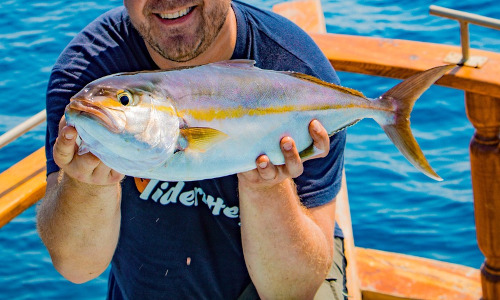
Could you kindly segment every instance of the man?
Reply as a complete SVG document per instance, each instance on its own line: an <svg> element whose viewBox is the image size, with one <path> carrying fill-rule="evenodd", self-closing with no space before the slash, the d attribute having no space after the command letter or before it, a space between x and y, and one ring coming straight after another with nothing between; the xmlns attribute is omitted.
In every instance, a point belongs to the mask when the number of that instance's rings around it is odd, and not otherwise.
<svg viewBox="0 0 500 300"><path fill-rule="evenodd" d="M260 68L280 70L292 70L316 76L331 82L337 82L338 78L326 59L308 36L283 18L236 1L224 0L124 0L125 8L117 8L105 14L89 25L71 42L61 55L52 72L47 94L48 127L47 142L47 191L38 213L39 232L52 258L55 268L70 281L80 283L96 278L111 264L108 299L235 299L241 297L273 299L312 299L317 290L336 282L338 296L342 291L342 274L331 277L335 269L342 270L342 250L334 250L334 236L341 236L334 224L335 197L340 187L345 136L343 132L329 139L327 132L317 121L312 121L309 129L316 147L324 151L320 156L302 164L293 140L285 136L280 142L286 165L274 166L264 154L256 159L256 169L245 173L197 182L159 182L127 177L109 168L92 154L76 155L76 130L66 125L62 114L70 97L94 79L117 72L184 67L231 59L253 59Z"/></svg>

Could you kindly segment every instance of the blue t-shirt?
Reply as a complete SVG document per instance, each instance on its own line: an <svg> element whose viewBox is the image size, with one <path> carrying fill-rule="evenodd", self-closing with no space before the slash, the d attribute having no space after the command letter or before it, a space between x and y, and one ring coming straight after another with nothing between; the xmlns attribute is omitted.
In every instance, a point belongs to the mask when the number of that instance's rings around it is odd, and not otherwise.
<svg viewBox="0 0 500 300"><path fill-rule="evenodd" d="M190 182L163 182L126 177L122 183L121 220L120 237L112 262L109 284L109 299L236 299L251 281L244 260L241 242L237 176L232 175L221 178ZM58 123L70 98L92 80L111 74L121 72L159 69L148 53L143 40L131 24L128 14L122 6L104 14L90 24L71 41L59 58L52 71L47 93L47 172L51 173L59 169L53 160L52 150L58 131ZM237 40L232 59L254 59L259 68L279 70L291 70L315 76L329 82L338 83L338 77L329 62L308 35L287 20L270 12L261 10L234 0L232 4L237 20ZM307 207L316 207L330 202L340 190L343 165L343 151L345 144L345 132L341 131L331 138L331 150L326 158L307 161L302 175L295 180L302 203ZM336 227L335 236L341 236L341 231Z"/></svg>

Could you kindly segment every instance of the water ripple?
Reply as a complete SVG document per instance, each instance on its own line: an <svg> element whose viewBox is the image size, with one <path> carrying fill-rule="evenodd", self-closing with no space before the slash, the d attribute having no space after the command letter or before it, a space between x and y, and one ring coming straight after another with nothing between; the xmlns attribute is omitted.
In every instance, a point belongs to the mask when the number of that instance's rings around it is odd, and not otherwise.
<svg viewBox="0 0 500 300"><path fill-rule="evenodd" d="M479 267L483 258L476 245L468 146L473 129L466 117L462 91L433 86L416 104L412 116L412 125L415 135L431 164L446 181L436 183L421 174L405 160L375 122L366 120L349 129L348 140L345 159L353 226L356 244L360 246L416 255ZM32 1L10 0L0 2L0 128L0 135L45 107L44 95L50 70L61 50L84 26L105 11L121 4L120 0L86 1L63 0L57 1ZM493 0L462 1L442 0L438 1L426 0L401 1L396 4L388 0L348 0L344 1L322 0L328 32L443 43L456 45L460 43L458 22L428 15L428 6L434 4L499 18L500 6ZM106 274L86 284L74 285L66 281L54 270L47 252L35 231L35 208L32 207L0 230L0 266L0 298L13 299L31 299L35 297L45 299L103 299L106 289ZM43 145L45 126L40 126L1 150L0 172ZM375 98L400 81L391 79L365 76L341 72L339 75L344 85L360 90L367 96ZM471 47L500 51L500 34L496 31L471 25ZM255 0L249 2L268 9L281 0Z"/></svg>

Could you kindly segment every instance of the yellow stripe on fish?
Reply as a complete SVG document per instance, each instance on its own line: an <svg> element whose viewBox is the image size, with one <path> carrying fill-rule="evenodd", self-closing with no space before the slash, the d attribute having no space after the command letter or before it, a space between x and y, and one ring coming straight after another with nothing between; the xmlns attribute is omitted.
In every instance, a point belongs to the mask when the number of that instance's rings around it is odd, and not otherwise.
<svg viewBox="0 0 500 300"><path fill-rule="evenodd" d="M324 110L345 109L358 107L359 108L364 108L354 104L348 104L342 105L314 105L298 106L288 105L277 107L255 108L251 108L240 106L233 108L226 109L210 108L184 109L178 112L179 117L188 115L199 121L208 121L240 118L244 116L257 116L274 114L287 113L297 111L308 111L315 110L320 111Z"/></svg>
<svg viewBox="0 0 500 300"><path fill-rule="evenodd" d="M409 117L415 101L437 80L456 66L439 66L414 75L390 89L378 98L368 99L358 91L328 83L311 76L287 71L281 72L256 68L252 60L219 62L190 68L166 71L121 73L104 77L90 83L72 98L65 111L67 124L75 127L82 141L82 149L89 150L110 168L129 176L158 179L164 181L187 181L221 177L246 171L255 168L255 158L264 153L276 164L284 163L282 151L278 145L280 137L287 135L293 137L302 158L314 155L315 150L309 134L306 129L311 119L317 118L329 133L334 133L365 118L373 118L382 128L401 153L419 170L433 179L442 180L430 166L411 132Z"/></svg>
<svg viewBox="0 0 500 300"><path fill-rule="evenodd" d="M164 112L170 115L176 115L176 113L173 107L172 106L158 105L153 105L153 108L162 112Z"/></svg>

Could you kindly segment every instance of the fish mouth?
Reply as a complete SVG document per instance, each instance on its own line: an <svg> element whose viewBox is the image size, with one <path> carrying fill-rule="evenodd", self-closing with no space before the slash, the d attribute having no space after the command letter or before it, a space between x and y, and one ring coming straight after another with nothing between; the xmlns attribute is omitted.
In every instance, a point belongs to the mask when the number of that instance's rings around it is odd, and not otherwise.
<svg viewBox="0 0 500 300"><path fill-rule="evenodd" d="M126 121L124 112L121 110L105 107L104 107L86 99L76 98L72 98L70 102L66 108L66 111L72 113L87 117L96 121L105 127L110 131L114 133L120 133L124 130Z"/></svg>

